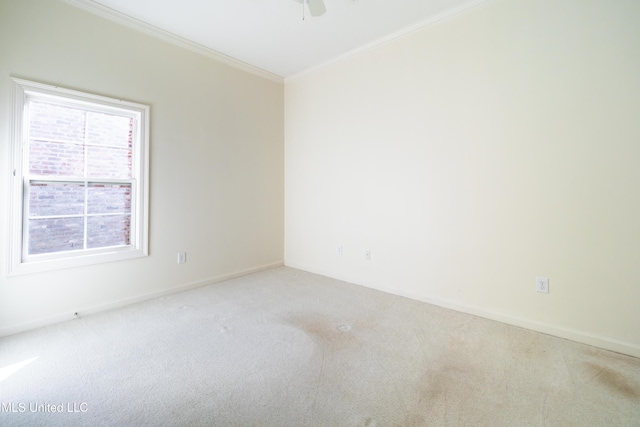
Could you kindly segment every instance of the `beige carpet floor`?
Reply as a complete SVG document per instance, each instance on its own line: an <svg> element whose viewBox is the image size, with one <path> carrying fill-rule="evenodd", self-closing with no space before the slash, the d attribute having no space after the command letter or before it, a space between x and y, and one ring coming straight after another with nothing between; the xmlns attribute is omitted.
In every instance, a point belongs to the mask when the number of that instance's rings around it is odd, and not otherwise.
<svg viewBox="0 0 640 427"><path fill-rule="evenodd" d="M13 426L370 426L640 426L640 360L308 273L283 267L107 312L0 339L0 426Z"/></svg>

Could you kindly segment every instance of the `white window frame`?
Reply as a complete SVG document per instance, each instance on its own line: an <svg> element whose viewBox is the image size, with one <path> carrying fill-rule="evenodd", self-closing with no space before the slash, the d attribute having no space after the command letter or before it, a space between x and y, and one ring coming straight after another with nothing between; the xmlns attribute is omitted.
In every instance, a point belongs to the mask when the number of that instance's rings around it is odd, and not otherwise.
<svg viewBox="0 0 640 427"><path fill-rule="evenodd" d="M16 78L12 78L13 116L11 135L12 146L11 185L9 209L9 225L8 276L50 271L59 269L148 256L149 176L149 127L150 107L146 105L44 84ZM30 181L28 163L29 128L28 123L28 104L31 99L90 108L134 117L132 156L131 203L131 229L129 245L68 251L34 255L26 255L23 242L27 237L25 214L28 204L26 187ZM104 183L103 178L93 181L87 178L88 182Z"/></svg>

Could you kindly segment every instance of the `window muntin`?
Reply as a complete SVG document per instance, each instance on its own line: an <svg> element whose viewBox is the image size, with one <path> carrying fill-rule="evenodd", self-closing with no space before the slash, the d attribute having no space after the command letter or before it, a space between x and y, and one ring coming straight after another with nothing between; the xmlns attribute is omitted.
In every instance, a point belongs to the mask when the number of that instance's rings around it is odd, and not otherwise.
<svg viewBox="0 0 640 427"><path fill-rule="evenodd" d="M59 88L13 78L15 99L14 138L14 184L12 188L12 220L10 258L10 274L46 270L147 255L148 179L148 106Z"/></svg>

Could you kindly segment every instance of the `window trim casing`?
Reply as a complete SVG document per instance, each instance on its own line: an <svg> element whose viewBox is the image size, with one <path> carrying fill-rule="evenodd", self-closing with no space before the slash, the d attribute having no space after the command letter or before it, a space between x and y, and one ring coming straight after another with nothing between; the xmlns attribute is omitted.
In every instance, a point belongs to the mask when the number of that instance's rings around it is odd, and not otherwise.
<svg viewBox="0 0 640 427"><path fill-rule="evenodd" d="M49 271L148 256L149 198L149 130L150 106L138 103L21 79L12 77L12 105L10 173L11 178L9 207L7 276L11 276ZM125 246L62 252L46 256L31 256L28 262L23 261L23 212L26 193L24 187L25 170L27 157L24 152L28 130L28 124L24 119L29 97L70 100L76 104L94 105L99 104L113 110L133 112L139 116L137 125L134 130L139 143L133 145L132 177L135 183L132 187L132 245Z"/></svg>

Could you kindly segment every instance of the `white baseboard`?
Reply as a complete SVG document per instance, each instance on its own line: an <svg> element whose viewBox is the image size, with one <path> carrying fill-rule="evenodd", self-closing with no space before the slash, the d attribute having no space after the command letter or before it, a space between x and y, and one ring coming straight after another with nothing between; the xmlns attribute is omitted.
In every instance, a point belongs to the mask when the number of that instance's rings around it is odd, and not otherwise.
<svg viewBox="0 0 640 427"><path fill-rule="evenodd" d="M301 265L285 261L286 266L318 274L400 296L484 318L508 324L553 336L635 357L640 359L640 346L632 343L590 333L557 326L488 310L479 307L461 304L451 301L403 291L398 289L366 283L361 283L353 278L333 274L327 271L322 271L309 266Z"/></svg>
<svg viewBox="0 0 640 427"><path fill-rule="evenodd" d="M442 307L512 325L554 336L624 354L640 358L640 346L610 338L589 333L556 326L544 323L516 317L495 312L488 311L479 307L462 305L454 302L436 298L432 298L405 292L396 289L388 288L379 290Z"/></svg>
<svg viewBox="0 0 640 427"><path fill-rule="evenodd" d="M82 307L77 310L79 316L84 316L118 308L180 292L200 287L235 278L254 273L274 268L283 266L284 262L277 262L223 275L181 285L171 288L114 301L87 307ZM55 315L45 317L23 323L0 328L0 337L7 336L53 324L74 319L74 313L66 312Z"/></svg>

